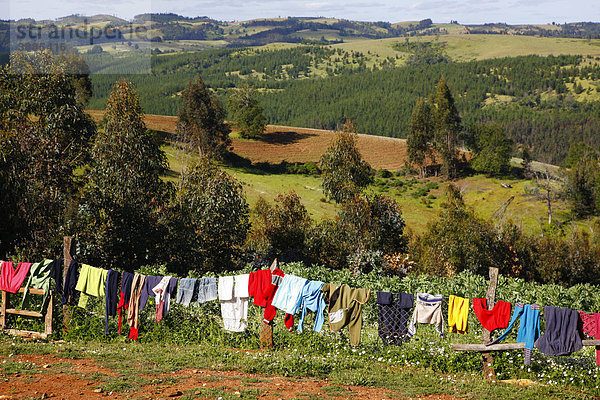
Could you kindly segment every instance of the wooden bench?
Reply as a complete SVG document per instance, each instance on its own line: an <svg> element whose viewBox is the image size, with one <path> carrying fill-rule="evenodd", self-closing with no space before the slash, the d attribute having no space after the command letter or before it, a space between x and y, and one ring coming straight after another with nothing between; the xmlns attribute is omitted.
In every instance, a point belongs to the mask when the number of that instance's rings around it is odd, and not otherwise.
<svg viewBox="0 0 600 400"><path fill-rule="evenodd" d="M33 311L10 308L10 296L12 294L2 290L2 302L0 320L0 328L10 334L39 339L45 339L52 334L53 300L53 294L50 290L48 301L44 313ZM16 315L34 318L45 318L45 328L43 333L41 332L30 331L14 329L6 329L8 315ZM45 291L41 289L29 289L29 293L35 295L45 295ZM22 288L16 293L24 293L24 289Z"/></svg>
<svg viewBox="0 0 600 400"><path fill-rule="evenodd" d="M479 352L483 355L482 367L485 378L489 380L495 380L496 376L492 366L493 362L492 352L499 351L515 350L524 349L525 343L502 343L490 345L484 345L491 342L491 336L490 332L483 328L482 340L482 344L452 344L453 351L474 351ZM486 296L488 309L491 310L495 303L495 297L498 280L498 268L489 268L490 281ZM600 350L600 340L582 340L583 346L596 346L596 350Z"/></svg>

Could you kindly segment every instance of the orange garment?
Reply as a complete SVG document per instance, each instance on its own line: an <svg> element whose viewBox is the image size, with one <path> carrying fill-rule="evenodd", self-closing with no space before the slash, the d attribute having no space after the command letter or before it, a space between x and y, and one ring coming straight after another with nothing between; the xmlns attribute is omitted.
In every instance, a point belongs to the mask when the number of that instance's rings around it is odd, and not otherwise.
<svg viewBox="0 0 600 400"><path fill-rule="evenodd" d="M135 274L132 283L131 291L131 295L127 310L128 312L127 319L130 329L129 338L133 340L137 340L138 336L139 307L141 293L143 288L146 276L137 274Z"/></svg>

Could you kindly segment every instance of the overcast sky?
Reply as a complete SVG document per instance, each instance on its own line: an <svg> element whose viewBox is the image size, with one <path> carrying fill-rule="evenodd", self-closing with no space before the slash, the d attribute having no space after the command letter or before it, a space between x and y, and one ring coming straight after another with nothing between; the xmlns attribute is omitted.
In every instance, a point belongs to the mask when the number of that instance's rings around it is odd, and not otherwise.
<svg viewBox="0 0 600 400"><path fill-rule="evenodd" d="M29 17L37 19L51 19L72 14L92 15L97 14L109 14L130 20L135 15L148 12L171 12L187 16L208 16L215 19L228 21L267 17L308 16L318 16L342 18L366 21L382 21L395 22L430 18L435 22L441 23L456 20L461 23L507 22L508 24L593 21L600 22L600 0L373 0L346 0L343 5L334 0L309 0L303 1L281 0L156 0L150 1L134 0L91 1L85 0L67 1L37 0L0 0L0 19L17 19Z"/></svg>

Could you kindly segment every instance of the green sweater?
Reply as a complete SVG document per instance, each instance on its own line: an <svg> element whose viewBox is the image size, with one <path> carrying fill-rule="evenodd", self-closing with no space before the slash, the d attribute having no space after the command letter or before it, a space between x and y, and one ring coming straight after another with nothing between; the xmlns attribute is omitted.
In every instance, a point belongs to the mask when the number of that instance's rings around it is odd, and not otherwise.
<svg viewBox="0 0 600 400"><path fill-rule="evenodd" d="M347 326L349 330L351 345L355 346L360 343L360 334L362 326L362 305L368 301L370 293L370 289L352 288L346 284L339 286L336 284L325 284L321 289L328 301L328 314L331 331L337 331Z"/></svg>
<svg viewBox="0 0 600 400"><path fill-rule="evenodd" d="M105 285L107 278L108 270L94 267L86 264L82 264L78 281L75 289L81 292L78 305L80 307L85 308L88 302L89 296L101 297L105 297Z"/></svg>
<svg viewBox="0 0 600 400"><path fill-rule="evenodd" d="M26 285L25 285L23 297L20 308L23 309L26 303L28 293L30 288L41 289L45 291L40 312L43 312L47 300L49 295L50 286L50 282L53 260L47 259L41 262L33 264L30 269Z"/></svg>

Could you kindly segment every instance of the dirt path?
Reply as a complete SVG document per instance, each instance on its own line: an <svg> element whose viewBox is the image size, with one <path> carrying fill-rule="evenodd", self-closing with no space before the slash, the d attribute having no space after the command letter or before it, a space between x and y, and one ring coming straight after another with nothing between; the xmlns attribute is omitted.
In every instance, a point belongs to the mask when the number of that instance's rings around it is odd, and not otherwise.
<svg viewBox="0 0 600 400"><path fill-rule="evenodd" d="M116 373L88 359L65 359L47 355L20 355L11 357L0 357L0 399L165 399L169 398L204 399L305 399L309 400L324 399L402 399L399 394L390 390L333 384L327 381L308 378L295 378L250 374L237 371L218 371L191 369L186 369L175 372L153 375L139 375L127 377ZM432 400L454 400L453 396L428 396L422 398Z"/></svg>

